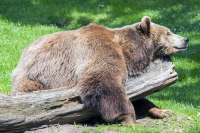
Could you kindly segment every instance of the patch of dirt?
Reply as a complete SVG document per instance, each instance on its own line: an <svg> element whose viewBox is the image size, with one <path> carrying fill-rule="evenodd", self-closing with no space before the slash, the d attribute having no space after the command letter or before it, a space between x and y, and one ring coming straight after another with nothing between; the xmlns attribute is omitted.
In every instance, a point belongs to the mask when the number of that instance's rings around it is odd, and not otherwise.
<svg viewBox="0 0 200 133"><path fill-rule="evenodd" d="M162 129L163 132L171 132L182 133L183 122L185 126L186 124L187 126L187 122L189 127L190 123L190 121L187 121L189 120L185 117L182 117L182 115L171 115L163 119L147 118L138 119L138 123L139 122L143 124L143 126L148 127L160 129Z"/></svg>
<svg viewBox="0 0 200 133"><path fill-rule="evenodd" d="M31 129L28 131L23 132L26 133L82 133L84 129L90 127L88 128L93 128L96 126L86 126L80 125L70 124L58 125L60 124L56 124L54 125L50 125L39 129L35 128L36 129ZM104 133L119 133L116 131L111 131L105 130L107 131L101 132ZM89 133L95 133L94 131L90 131Z"/></svg>
<svg viewBox="0 0 200 133"><path fill-rule="evenodd" d="M73 124L66 124L62 125L56 124L54 125L46 125L46 127L39 129L35 128L37 129L31 129L30 131L26 131L23 133L82 133L82 130L86 127L82 126L79 126L79 127Z"/></svg>
<svg viewBox="0 0 200 133"><path fill-rule="evenodd" d="M45 125L38 127L30 128L23 131L21 130L15 131L10 131L5 133L13 133L17 132L24 133L82 133L84 129L89 128L93 128L98 127L94 125L94 123L105 124L105 122L99 117L93 117L86 121L80 123L74 124L59 124ZM186 123L187 121L187 119L182 117L181 115L175 115L162 119L157 119L149 117L142 116L138 116L137 118L137 122L139 122L144 126L146 127L157 128L164 130L162 131L182 133L181 125L180 122L182 122ZM117 131L111 131L106 130L101 133L120 133ZM94 131L89 131L89 133L94 133Z"/></svg>

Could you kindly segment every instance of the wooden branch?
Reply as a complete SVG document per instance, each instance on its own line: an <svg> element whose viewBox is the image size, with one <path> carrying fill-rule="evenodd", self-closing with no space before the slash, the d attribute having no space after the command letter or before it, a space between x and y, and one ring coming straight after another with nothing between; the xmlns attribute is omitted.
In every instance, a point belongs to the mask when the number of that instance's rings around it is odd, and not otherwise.
<svg viewBox="0 0 200 133"><path fill-rule="evenodd" d="M17 129L21 129L36 126L45 124L62 123L72 123L80 121L98 115L97 111L93 108L87 108L82 104L77 89L79 89L75 87L70 89L66 88L62 88L42 91L30 93L11 95L6 95L0 94L0 131L5 131ZM169 57L163 57L165 58L155 60L151 64L149 68L144 72L140 75L132 77L129 77L125 84L127 94L131 101L133 101L151 94L162 90L171 85L175 83L178 78L177 74L174 70L174 66L171 61Z"/></svg>

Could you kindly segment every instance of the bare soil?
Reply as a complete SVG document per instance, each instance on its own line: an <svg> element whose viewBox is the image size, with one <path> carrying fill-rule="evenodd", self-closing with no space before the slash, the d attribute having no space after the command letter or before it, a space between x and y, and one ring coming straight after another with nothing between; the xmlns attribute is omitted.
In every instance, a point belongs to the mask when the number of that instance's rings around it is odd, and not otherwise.
<svg viewBox="0 0 200 133"><path fill-rule="evenodd" d="M7 133L14 133L18 132L23 133L82 133L85 128L94 128L97 126L93 123L97 123L101 124L106 122L102 121L100 117L95 117L81 123L69 124L59 124L45 125L37 127L35 127L23 130L18 130L6 132ZM142 116L138 116L136 120L144 125L142 126L146 126L154 128L161 128L166 131L173 132L182 133L181 127L179 123L181 121L187 122L186 121L188 120L179 115L173 115L173 116L162 119L157 119L149 117ZM101 133L118 133L118 131L111 131L106 130ZM90 131L89 133L94 133L94 131Z"/></svg>

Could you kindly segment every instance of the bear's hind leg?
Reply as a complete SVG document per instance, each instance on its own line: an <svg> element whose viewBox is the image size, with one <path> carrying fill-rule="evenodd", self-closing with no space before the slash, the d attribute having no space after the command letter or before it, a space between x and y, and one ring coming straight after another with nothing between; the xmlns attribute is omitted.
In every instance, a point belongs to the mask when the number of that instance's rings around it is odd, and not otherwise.
<svg viewBox="0 0 200 133"><path fill-rule="evenodd" d="M134 123L136 123L135 112L133 106L127 96L125 92L125 89L123 85L119 83L116 82L118 81L110 77L109 79L107 75L106 78L100 75L92 76L93 75L89 75L85 76L80 81L79 79L78 87L80 87L80 95L84 104L87 106L91 106L96 108L97 110L101 115L104 120L111 122L118 119L119 120L123 120L127 126L128 125Z"/></svg>
<svg viewBox="0 0 200 133"><path fill-rule="evenodd" d="M12 92L13 94L18 93L24 93L36 91L41 90L46 90L46 89L42 84L37 81L30 80L29 78L24 77L18 78L18 77L14 79L13 78L12 87Z"/></svg>
<svg viewBox="0 0 200 133"><path fill-rule="evenodd" d="M141 114L139 115L143 114L147 114L147 113L153 116L161 119L166 117L169 114L174 114L173 111L165 109L161 109L154 105L152 102L145 98L140 98L142 99L139 99L133 102L132 103L136 110L136 113Z"/></svg>

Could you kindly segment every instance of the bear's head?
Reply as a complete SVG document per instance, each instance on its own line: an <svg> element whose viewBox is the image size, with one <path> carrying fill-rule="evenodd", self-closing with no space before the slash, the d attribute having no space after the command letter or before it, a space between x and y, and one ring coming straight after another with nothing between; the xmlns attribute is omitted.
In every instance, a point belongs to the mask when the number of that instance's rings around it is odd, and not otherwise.
<svg viewBox="0 0 200 133"><path fill-rule="evenodd" d="M151 23L151 19L148 17L146 16L142 18L141 23L141 27L143 30L144 34L148 35L151 39L154 46L154 55L170 55L184 51L187 47L187 43L189 40L188 38L182 37L172 33L169 29L163 26L158 25L153 23Z"/></svg>
<svg viewBox="0 0 200 133"><path fill-rule="evenodd" d="M187 47L187 43L189 39L171 33L169 29L163 26L161 26L157 24L152 23L150 18L146 16L142 18L141 22L128 26L123 27L124 30L119 29L115 29L122 32L118 32L124 36L120 37L122 38L121 45L122 46L128 73L130 76L133 75L138 74L145 70L149 65L152 60L162 56L170 56L170 55L184 51Z"/></svg>

